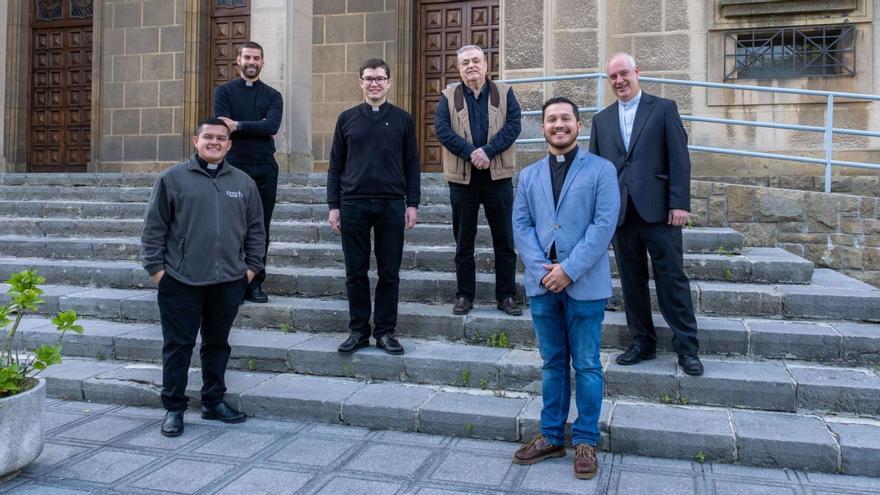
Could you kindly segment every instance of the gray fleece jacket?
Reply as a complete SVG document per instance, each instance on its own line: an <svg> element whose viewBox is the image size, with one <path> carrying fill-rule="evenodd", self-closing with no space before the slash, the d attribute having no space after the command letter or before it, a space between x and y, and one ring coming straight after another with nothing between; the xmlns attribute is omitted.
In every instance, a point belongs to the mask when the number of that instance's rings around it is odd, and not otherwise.
<svg viewBox="0 0 880 495"><path fill-rule="evenodd" d="M262 258L265 250L265 235L261 202L257 188L253 180L243 172L225 163L214 179L202 169L194 154L189 161L172 166L161 173L155 185L146 211L143 231L141 257L144 268L151 276L162 269L186 285L203 286L238 280L245 276L247 268L258 273L263 266Z"/></svg>

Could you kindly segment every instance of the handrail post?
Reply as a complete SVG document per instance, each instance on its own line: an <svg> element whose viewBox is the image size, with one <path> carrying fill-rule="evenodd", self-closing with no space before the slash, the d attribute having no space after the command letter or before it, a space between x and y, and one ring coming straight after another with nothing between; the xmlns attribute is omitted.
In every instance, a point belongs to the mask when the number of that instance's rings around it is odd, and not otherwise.
<svg viewBox="0 0 880 495"><path fill-rule="evenodd" d="M596 78L597 83L596 102L597 113L601 111L604 107L604 94L605 90L604 81L604 74L599 74L599 77Z"/></svg>
<svg viewBox="0 0 880 495"><path fill-rule="evenodd" d="M833 148L833 122L834 100L834 95L827 95L827 101L826 118L824 136L825 163L824 186L824 192L831 193L832 170Z"/></svg>

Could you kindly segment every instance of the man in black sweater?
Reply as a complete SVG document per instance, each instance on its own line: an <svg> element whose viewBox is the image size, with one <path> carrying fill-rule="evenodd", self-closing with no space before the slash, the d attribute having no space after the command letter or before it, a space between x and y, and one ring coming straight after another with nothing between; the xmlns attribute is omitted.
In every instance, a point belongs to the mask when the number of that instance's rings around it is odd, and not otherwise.
<svg viewBox="0 0 880 495"><path fill-rule="evenodd" d="M339 353L351 353L368 345L371 334L376 340L376 345L390 354L401 354L405 351L394 335L397 319L399 272L402 257L404 232L415 225L420 197L420 170L417 139L412 115L387 102L386 95L390 86L390 67L381 59L369 59L359 68L360 84L366 101L341 113L338 118L331 150L327 180L328 220L332 229L341 235L346 268L346 284L350 316L350 336L338 347ZM371 228L374 234L378 279L376 290L372 332L370 327L371 305L368 272L370 261L370 240Z"/></svg>
<svg viewBox="0 0 880 495"><path fill-rule="evenodd" d="M278 132L282 119L283 103L281 93L259 80L260 73L264 63L262 46L249 40L241 45L236 60L240 73L240 77L216 88L213 103L214 115L224 122L231 131L232 147L226 157L228 163L248 174L257 184L263 209L266 251L270 241L270 223L276 200L278 176L278 166L274 158L275 148L274 135ZM245 299L259 303L267 302L268 298L261 288L266 275L265 266L254 278L245 293ZM264 253L264 267L266 258Z"/></svg>

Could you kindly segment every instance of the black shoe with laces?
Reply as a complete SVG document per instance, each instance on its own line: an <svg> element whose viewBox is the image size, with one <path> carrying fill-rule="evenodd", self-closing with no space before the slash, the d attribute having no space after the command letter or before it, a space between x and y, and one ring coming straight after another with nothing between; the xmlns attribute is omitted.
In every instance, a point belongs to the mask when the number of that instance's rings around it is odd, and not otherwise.
<svg viewBox="0 0 880 495"><path fill-rule="evenodd" d="M337 349L339 353L346 354L352 353L359 349L369 346L369 337L365 337L357 333L353 332Z"/></svg>

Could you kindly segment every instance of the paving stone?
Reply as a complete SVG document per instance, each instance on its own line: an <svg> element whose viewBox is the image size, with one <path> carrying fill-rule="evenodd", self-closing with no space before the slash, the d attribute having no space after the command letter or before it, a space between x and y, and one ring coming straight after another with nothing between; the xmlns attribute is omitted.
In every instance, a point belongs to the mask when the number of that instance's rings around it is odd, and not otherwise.
<svg viewBox="0 0 880 495"><path fill-rule="evenodd" d="M693 494L697 493L697 480L695 475L673 474L666 474L647 472L626 472L620 474L618 478L612 482L611 488L617 493L642 493L649 489L653 495L674 495Z"/></svg>
<svg viewBox="0 0 880 495"><path fill-rule="evenodd" d="M292 495L305 485L312 477L308 474L274 469L252 468L216 493L220 495L237 495L243 493L261 493L279 495Z"/></svg>
<svg viewBox="0 0 880 495"><path fill-rule="evenodd" d="M851 362L865 364L880 364L880 327L875 324L835 323L831 326L843 337L843 359Z"/></svg>
<svg viewBox="0 0 880 495"><path fill-rule="evenodd" d="M71 459L89 450L89 447L75 446L68 445L46 441L43 450L38 458L24 468L22 472L34 476L50 472L54 467L60 463ZM51 430L47 427L47 431Z"/></svg>
<svg viewBox="0 0 880 495"><path fill-rule="evenodd" d="M59 300L59 304L62 311L72 309L76 310L79 316L88 316L109 319L122 319L121 303L124 298L142 295L141 291L118 289L93 289L69 295L61 296Z"/></svg>
<svg viewBox="0 0 880 495"><path fill-rule="evenodd" d="M395 356L387 354L382 350L372 346L360 350L351 354L342 354L337 351L338 347L346 337L341 335L336 337L318 336L304 341L292 347L289 352L289 361L292 370L298 373L331 376L358 377L372 379L401 380L404 375L404 355ZM407 353L412 352L417 347L405 341L401 342L405 347Z"/></svg>
<svg viewBox="0 0 880 495"><path fill-rule="evenodd" d="M841 471L846 474L868 476L880 478L880 465L877 461L880 456L880 427L876 424L853 424L829 422L828 425L837 437L841 451Z"/></svg>
<svg viewBox="0 0 880 495"><path fill-rule="evenodd" d="M140 291L139 294L132 297L126 297L121 301L120 308L121 317L125 320L159 322L160 316L157 300L157 293L153 290L146 291Z"/></svg>
<svg viewBox="0 0 880 495"><path fill-rule="evenodd" d="M790 253L780 248L761 248L757 247L747 250L747 256L751 264L750 270L752 282L761 283L792 283L803 284L810 283L813 273L813 263L805 259Z"/></svg>
<svg viewBox="0 0 880 495"><path fill-rule="evenodd" d="M232 350L229 363L229 368L239 368L254 371L272 371L281 372L288 371L288 353L291 348L314 337L313 335L301 333L281 333L261 331L246 330L235 328L230 332L229 343Z"/></svg>
<svg viewBox="0 0 880 495"><path fill-rule="evenodd" d="M254 372L235 370L227 370L225 377L225 381L227 389L224 399L227 404L236 409L242 409L242 402L241 395L246 392L256 387L270 379L273 375L269 373ZM197 408L201 406L201 390L203 382L201 370L191 370L188 377L188 381L186 392L190 400L190 407Z"/></svg>
<svg viewBox="0 0 880 495"><path fill-rule="evenodd" d="M590 480L578 480L574 482L572 476L572 465L571 454L563 458L549 459L529 467L520 485L520 489L543 493L550 492L557 494L567 494L578 495L603 493L607 480L606 473L610 472L613 456L607 453L601 452L596 454L599 465L599 475Z"/></svg>
<svg viewBox="0 0 880 495"><path fill-rule="evenodd" d="M679 394L679 386L676 374L677 365L674 357L667 355L660 355L657 359L641 363L637 366L623 366L618 364L612 358L605 369L605 390L607 396L624 396L646 398L652 400L668 400L677 399Z"/></svg>
<svg viewBox="0 0 880 495"><path fill-rule="evenodd" d="M840 358L841 337L831 328L826 325L816 323L781 321L768 321L746 320L751 333L751 355L769 358L797 358L809 360L832 361Z"/></svg>
<svg viewBox="0 0 880 495"><path fill-rule="evenodd" d="M778 316L782 314L783 306L783 296L774 286L712 282L699 282L699 308L703 313L715 315L727 315Z"/></svg>
<svg viewBox="0 0 880 495"><path fill-rule="evenodd" d="M192 412L188 414L186 412L184 416L185 426L185 434L177 437L167 437L159 433L159 423L156 424L154 428L149 428L134 436L125 438L119 442L123 445L133 447L137 449L156 449L169 452L174 452L179 451L194 443L200 441L207 435L213 433L216 429L200 424L191 424ZM164 409L155 409L164 417L165 412Z"/></svg>
<svg viewBox="0 0 880 495"><path fill-rule="evenodd" d="M796 386L782 363L703 359L705 371L702 377L693 377L681 373L679 383L681 397L691 403L766 410L787 411L793 412L797 410Z"/></svg>
<svg viewBox="0 0 880 495"><path fill-rule="evenodd" d="M465 317L452 315L452 305L430 305L402 302L398 305L398 332L415 337L430 338L437 338L444 337L449 339L458 340L466 337L465 322ZM346 311L345 319L347 328L348 315Z"/></svg>
<svg viewBox="0 0 880 495"><path fill-rule="evenodd" d="M419 408L424 405L437 391L429 387L387 383L375 383L367 385L357 392L342 405L342 419L344 423L375 429L388 429L406 431L417 431L418 427L417 421Z"/></svg>
<svg viewBox="0 0 880 495"><path fill-rule="evenodd" d="M316 300L314 303L294 308L292 312L292 324L291 328L297 331L337 333L349 334L349 316L347 302L339 300Z"/></svg>
<svg viewBox="0 0 880 495"><path fill-rule="evenodd" d="M517 446L511 446L510 456L500 457L470 452L451 452L444 460L430 475L431 480L465 483L487 487L500 487L507 473L513 465L510 461L510 457Z"/></svg>
<svg viewBox="0 0 880 495"><path fill-rule="evenodd" d="M235 469L234 464L227 464L216 461L206 462L183 459L174 459L169 463L141 478L129 484L129 486L145 489L171 491L178 493L195 493L213 482L217 479Z"/></svg>
<svg viewBox="0 0 880 495"><path fill-rule="evenodd" d="M136 325L128 325L98 320L84 320L80 319L77 323L83 326L84 330L83 334L77 334L73 332L66 332L62 341L64 355L85 357L101 360L113 357L113 338L143 327ZM55 326L45 326L37 330L29 330L25 338L25 342L30 349L43 344L53 345L57 343L60 333Z"/></svg>
<svg viewBox="0 0 880 495"><path fill-rule="evenodd" d="M738 461L753 465L836 472L838 465L838 446L827 427L822 421L815 417L781 413L731 411L736 437Z"/></svg>
<svg viewBox="0 0 880 495"><path fill-rule="evenodd" d="M610 425L611 448L616 452L661 457L693 459L701 453L710 461L730 462L734 460L735 452L734 435L727 412L722 410L696 409L657 405L616 403Z"/></svg>
<svg viewBox="0 0 880 495"><path fill-rule="evenodd" d="M788 369L797 383L797 400L799 408L816 411L828 411L834 413L846 413L865 416L880 417L880 379L872 371L834 368L807 367L792 365L788 365Z"/></svg>
<svg viewBox="0 0 880 495"><path fill-rule="evenodd" d="M748 331L740 319L709 317L697 317L698 336L701 352L716 354L731 354L748 355L749 337Z"/></svg>
<svg viewBox="0 0 880 495"><path fill-rule="evenodd" d="M57 428L68 425L75 422L80 421L89 416L80 414L65 413L47 410L45 411L43 416L44 428L45 431L49 432Z"/></svg>
<svg viewBox="0 0 880 495"><path fill-rule="evenodd" d="M59 488L45 484L32 482L33 483L25 483L12 489L12 490L5 493L12 495L86 495L92 493L91 491L85 491L68 488Z"/></svg>
<svg viewBox="0 0 880 495"><path fill-rule="evenodd" d="M48 368L41 372L41 377L47 381L46 392L49 397L79 400L83 400L83 381L99 375L122 367L125 363L120 363L86 360L65 358L63 362Z"/></svg>
<svg viewBox="0 0 880 495"><path fill-rule="evenodd" d="M814 318L846 320L880 321L880 291L868 286L871 289L834 287L796 286L777 286L784 298L784 317L789 318Z"/></svg>
<svg viewBox="0 0 880 495"><path fill-rule="evenodd" d="M123 360L157 362L161 360L161 353L163 342L162 330L160 325L141 325L139 329L134 330L114 338L114 357Z"/></svg>
<svg viewBox="0 0 880 495"><path fill-rule="evenodd" d="M523 442L529 441L537 433L541 431L541 412L543 405L542 397L532 397L520 416L520 440ZM609 442L608 438L609 422L612 414L613 404L610 400L603 400L600 413L599 424L600 433L601 437L597 445L600 450L609 450ZM576 403L573 396L572 398L565 427L566 445L571 446L572 441L571 436L571 427L578 414Z"/></svg>
<svg viewBox="0 0 880 495"><path fill-rule="evenodd" d="M160 394L162 382L162 373L161 368L155 365L128 365L101 374L95 377L83 380L82 384L84 400L97 402L138 406L161 407Z"/></svg>
<svg viewBox="0 0 880 495"><path fill-rule="evenodd" d="M333 495L341 493L359 493L381 495L395 495L403 486L398 483L350 478L342 476L337 476L331 480L315 494L320 495Z"/></svg>
<svg viewBox="0 0 880 495"><path fill-rule="evenodd" d="M542 386L542 366L543 362L538 351L531 350L514 349L501 358L498 364L499 382L497 387L506 390L518 390L541 394Z"/></svg>
<svg viewBox="0 0 880 495"><path fill-rule="evenodd" d="M251 432L233 431L229 431L224 433L217 437L193 450L194 453L202 454L221 457L229 457L239 459L251 458L260 453L282 438L281 436L268 434L260 434Z"/></svg>
<svg viewBox="0 0 880 495"><path fill-rule="evenodd" d="M342 469L378 473L385 472L389 466L394 466L394 474L398 476L413 477L416 472L435 451L430 448L381 444L368 446L362 453L348 461Z"/></svg>
<svg viewBox="0 0 880 495"><path fill-rule="evenodd" d="M518 417L526 404L526 399L497 397L493 395L479 395L467 393L442 391L438 393L423 406L419 413L419 427L422 432L437 434L446 434L513 441L518 440Z"/></svg>
<svg viewBox="0 0 880 495"><path fill-rule="evenodd" d="M119 418L111 416L97 416L92 420L78 425L65 431L56 434L55 436L59 438L90 441L93 442L106 442L123 435L143 427L151 422L140 419L133 419Z"/></svg>
<svg viewBox="0 0 880 495"><path fill-rule="evenodd" d="M360 442L350 439L329 439L301 436L294 439L291 443L268 458L271 461L292 464L312 466L329 466L342 456L355 449Z"/></svg>
<svg viewBox="0 0 880 495"><path fill-rule="evenodd" d="M248 415L292 417L301 420L309 420L327 423L339 423L342 403L363 387L362 383L346 380L296 375L278 375L241 395L242 408Z"/></svg>
<svg viewBox="0 0 880 495"><path fill-rule="evenodd" d="M504 349L435 342L426 342L404 355L407 379L422 383L448 384L456 386L480 386L484 388L496 388L498 383L498 363L509 351Z"/></svg>
<svg viewBox="0 0 880 495"><path fill-rule="evenodd" d="M108 484L113 483L159 459L159 457L124 452L102 451L64 468L59 474L65 478Z"/></svg>

